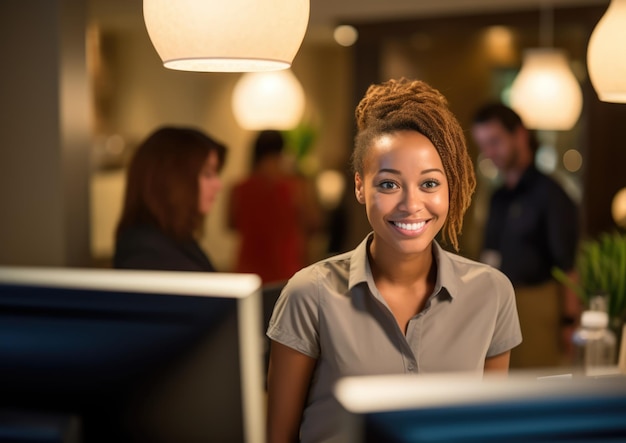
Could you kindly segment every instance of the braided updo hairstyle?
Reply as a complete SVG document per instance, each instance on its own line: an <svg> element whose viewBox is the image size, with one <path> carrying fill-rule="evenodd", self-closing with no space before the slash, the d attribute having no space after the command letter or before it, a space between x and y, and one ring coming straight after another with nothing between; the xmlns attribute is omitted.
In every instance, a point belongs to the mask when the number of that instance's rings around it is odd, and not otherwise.
<svg viewBox="0 0 626 443"><path fill-rule="evenodd" d="M462 229L463 217L470 204L476 183L472 162L468 153L462 128L448 107L446 98L438 91L422 81L403 79L390 80L380 84L371 85L357 107L355 113L358 131L355 140L355 148L352 155L352 166L355 173L363 176L364 162L369 148L377 137L403 130L414 130L426 136L435 147L442 161L449 188L449 207L448 216L442 229L443 235L458 252L458 236Z"/></svg>

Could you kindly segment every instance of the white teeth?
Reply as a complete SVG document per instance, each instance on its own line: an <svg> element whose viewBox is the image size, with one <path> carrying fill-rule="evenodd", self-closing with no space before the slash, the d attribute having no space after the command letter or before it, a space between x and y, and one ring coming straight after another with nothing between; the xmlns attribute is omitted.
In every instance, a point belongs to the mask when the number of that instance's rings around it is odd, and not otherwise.
<svg viewBox="0 0 626 443"><path fill-rule="evenodd" d="M423 222L415 223L407 223L393 222L395 225L404 230L415 231L420 229L424 226L426 222L422 221Z"/></svg>

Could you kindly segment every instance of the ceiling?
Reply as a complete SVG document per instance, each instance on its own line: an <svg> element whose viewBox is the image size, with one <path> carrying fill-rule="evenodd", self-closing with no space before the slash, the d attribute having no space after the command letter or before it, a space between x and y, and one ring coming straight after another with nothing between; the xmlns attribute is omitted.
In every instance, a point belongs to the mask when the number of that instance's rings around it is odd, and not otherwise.
<svg viewBox="0 0 626 443"><path fill-rule="evenodd" d="M311 0L311 25L326 25L340 22L386 20L411 17L419 17L439 15L453 15L525 9L535 9L544 6L552 7L597 4L608 4L609 0L439 0L435 1L431 0Z"/></svg>
<svg viewBox="0 0 626 443"><path fill-rule="evenodd" d="M398 19L415 18L440 15L454 15L527 9L535 9L545 6L550 7L609 4L609 0L435 0L310 0L310 18L307 36L331 36L333 27L341 23L357 23ZM96 20L104 26L124 27L135 26L142 21L142 0L88 0L91 20Z"/></svg>

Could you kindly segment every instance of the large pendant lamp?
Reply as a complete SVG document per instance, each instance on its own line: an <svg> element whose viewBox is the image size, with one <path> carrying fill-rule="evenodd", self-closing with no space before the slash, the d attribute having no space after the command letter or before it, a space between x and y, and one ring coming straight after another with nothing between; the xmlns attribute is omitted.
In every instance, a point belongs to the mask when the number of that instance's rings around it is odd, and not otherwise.
<svg viewBox="0 0 626 443"><path fill-rule="evenodd" d="M571 70L565 52L552 47L553 29L552 8L544 7L541 14L540 38L543 46L539 48L527 49L524 53L522 68L512 84L510 99L512 108L518 112L527 127L540 130L569 130L575 125L582 111L582 91L578 81Z"/></svg>
<svg viewBox="0 0 626 443"><path fill-rule="evenodd" d="M605 14L600 20L593 31L589 41L587 56L587 66L591 82L600 100L607 102L626 103L626 0L612 0Z"/></svg>
<svg viewBox="0 0 626 443"><path fill-rule="evenodd" d="M309 17L309 0L143 0L144 19L149 36L165 67L178 70L212 72L244 72L277 70L290 67L305 35Z"/></svg>
<svg viewBox="0 0 626 443"><path fill-rule="evenodd" d="M537 48L526 50L521 71L515 79L512 86L510 99L512 108L518 112L527 127L542 130L569 130L574 126L580 115L582 108L582 94L580 86L570 68L564 51L552 48Z"/></svg>
<svg viewBox="0 0 626 443"><path fill-rule="evenodd" d="M235 85L232 97L232 107L235 118L240 127L249 130L262 130L266 129L291 130L299 124L305 109L305 94L302 86L290 69L280 71L247 73L243 74Z"/></svg>

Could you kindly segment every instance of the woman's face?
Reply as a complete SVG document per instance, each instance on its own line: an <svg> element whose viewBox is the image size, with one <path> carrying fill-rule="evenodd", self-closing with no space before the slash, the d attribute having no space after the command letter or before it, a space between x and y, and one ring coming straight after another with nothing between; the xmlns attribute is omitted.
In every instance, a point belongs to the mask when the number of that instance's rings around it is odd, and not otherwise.
<svg viewBox="0 0 626 443"><path fill-rule="evenodd" d="M222 184L218 174L219 165L218 154L212 150L207 157L198 177L199 189L199 212L203 215L209 214L218 193L222 187Z"/></svg>
<svg viewBox="0 0 626 443"><path fill-rule="evenodd" d="M449 193L448 184L440 156L428 138L419 132L406 130L384 135L374 139L364 159L363 176L355 174L355 192L358 201L366 206L367 217L375 233L373 248L394 251L401 254L414 254L429 250L432 241L443 226L448 213L449 203Z"/></svg>

